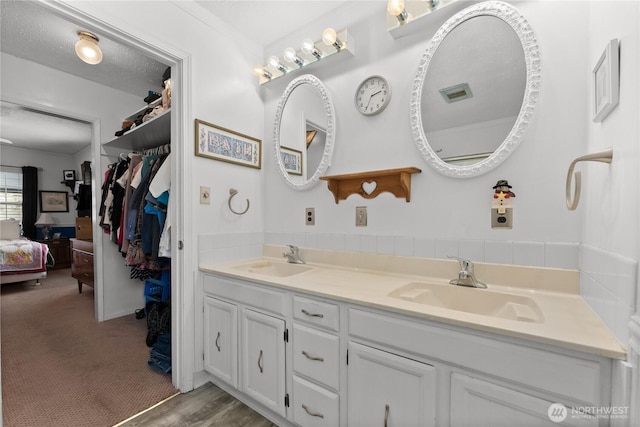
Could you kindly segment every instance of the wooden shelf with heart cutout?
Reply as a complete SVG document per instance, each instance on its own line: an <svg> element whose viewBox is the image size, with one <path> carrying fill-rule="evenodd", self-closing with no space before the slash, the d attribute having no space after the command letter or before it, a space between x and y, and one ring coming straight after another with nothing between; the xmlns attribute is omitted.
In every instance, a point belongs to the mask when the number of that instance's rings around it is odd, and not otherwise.
<svg viewBox="0 0 640 427"><path fill-rule="evenodd" d="M411 186L411 175L417 173L421 173L420 169L413 167L402 168L373 171L339 175L321 177L319 178L328 182L328 188L334 195L334 197L337 205L340 200L345 200L352 194L359 194L366 199L371 199L376 197L383 192L389 192L399 198L405 198L406 202L410 202Z"/></svg>

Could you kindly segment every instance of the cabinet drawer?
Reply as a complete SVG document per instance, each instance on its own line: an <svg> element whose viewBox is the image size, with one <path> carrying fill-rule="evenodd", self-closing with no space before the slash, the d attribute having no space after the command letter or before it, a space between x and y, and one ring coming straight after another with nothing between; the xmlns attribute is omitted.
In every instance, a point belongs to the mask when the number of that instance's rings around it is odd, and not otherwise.
<svg viewBox="0 0 640 427"><path fill-rule="evenodd" d="M293 300L294 314L294 318L300 320L335 331L339 331L339 309L337 305L329 303L298 296L294 296Z"/></svg>
<svg viewBox="0 0 640 427"><path fill-rule="evenodd" d="M339 389L339 340L337 336L333 335L298 324L294 324L293 329L293 366L295 371L335 389Z"/></svg>
<svg viewBox="0 0 640 427"><path fill-rule="evenodd" d="M299 425L307 427L320 426L335 427L339 426L339 402L338 395L322 388L303 379L294 375L293 380L293 397L292 401L294 422Z"/></svg>
<svg viewBox="0 0 640 427"><path fill-rule="evenodd" d="M205 274L203 281L204 292L213 296L217 296L257 307L262 311L267 311L281 315L286 315L290 312L287 309L287 299L284 293L272 289L266 286L256 285L248 285L241 282L215 276Z"/></svg>
<svg viewBox="0 0 640 427"><path fill-rule="evenodd" d="M71 272L73 277L88 285L93 286L94 282L93 255L78 251L74 250L73 253L72 271Z"/></svg>

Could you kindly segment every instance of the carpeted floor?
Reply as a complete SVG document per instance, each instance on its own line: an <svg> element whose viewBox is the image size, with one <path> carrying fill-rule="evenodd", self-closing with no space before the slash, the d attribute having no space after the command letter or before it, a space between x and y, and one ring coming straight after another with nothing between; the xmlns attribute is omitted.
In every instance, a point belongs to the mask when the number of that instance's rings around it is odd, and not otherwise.
<svg viewBox="0 0 640 427"><path fill-rule="evenodd" d="M137 320L134 314L100 323L94 320L94 290L84 285L82 294L78 293L77 282L71 278L70 269L50 270L48 278L43 280L41 286L35 286L35 281L2 285L0 303L3 427L111 426L178 392L171 384L171 376L160 374L148 367L149 349L145 343L147 329L146 320Z"/></svg>

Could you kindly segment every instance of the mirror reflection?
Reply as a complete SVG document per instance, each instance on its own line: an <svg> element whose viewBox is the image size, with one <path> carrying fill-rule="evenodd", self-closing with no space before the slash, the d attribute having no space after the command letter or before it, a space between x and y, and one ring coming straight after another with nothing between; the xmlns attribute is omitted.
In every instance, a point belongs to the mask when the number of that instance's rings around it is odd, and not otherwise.
<svg viewBox="0 0 640 427"><path fill-rule="evenodd" d="M286 182L296 189L305 189L316 183L321 175L326 171L333 147L333 105L329 96L320 80L311 75L305 75L293 80L283 94L276 116L274 134L277 161Z"/></svg>
<svg viewBox="0 0 640 427"><path fill-rule="evenodd" d="M519 113L525 91L526 77L526 67L524 53L517 34L507 23L494 16L479 16L466 21L452 30L443 41L434 54L425 78L421 107L424 129L427 140L438 157L446 162L458 164L472 164L487 158L496 150L512 129Z"/></svg>
<svg viewBox="0 0 640 427"><path fill-rule="evenodd" d="M473 177L489 171L505 160L521 141L537 102L540 79L540 59L536 37L525 18L510 4L499 2L484 2L464 9L445 22L431 39L419 65L411 98L411 118L412 133L418 149L427 162L441 174L456 177Z"/></svg>

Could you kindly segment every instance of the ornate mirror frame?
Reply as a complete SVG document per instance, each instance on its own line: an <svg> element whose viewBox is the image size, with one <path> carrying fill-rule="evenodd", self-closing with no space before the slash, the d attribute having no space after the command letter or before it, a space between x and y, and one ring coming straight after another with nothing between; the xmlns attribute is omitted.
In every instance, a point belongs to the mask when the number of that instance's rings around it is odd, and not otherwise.
<svg viewBox="0 0 640 427"><path fill-rule="evenodd" d="M466 178L478 176L492 170L507 158L515 149L522 140L536 106L540 88L541 72L539 47L534 32L523 15L514 7L506 3L498 1L488 1L471 6L459 12L443 24L432 38L420 61L413 85L410 106L410 120L413 137L419 151L426 161L437 171L448 176L458 178ZM447 163L440 159L429 144L426 137L422 119L422 91L427 71L435 53L448 34L464 22L477 16L494 16L508 24L516 33L521 43L524 53L526 68L526 80L525 91L521 108L513 127L505 139L490 156L475 164L461 166Z"/></svg>
<svg viewBox="0 0 640 427"><path fill-rule="evenodd" d="M283 93L277 109L274 121L273 142L274 140L274 154L281 174L287 184L292 188L296 190L308 190L317 184L320 177L324 175L330 165L333 153L335 136L335 114L333 102L329 93L320 79L311 74L307 74L298 77L291 81L286 88ZM326 139L323 154L320 163L312 176L306 180L299 182L294 181L286 170L280 154L280 128L284 109L291 93L299 86L306 84L311 85L319 95L326 113L327 119Z"/></svg>

